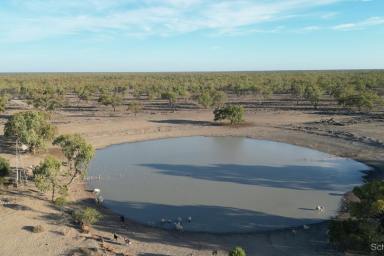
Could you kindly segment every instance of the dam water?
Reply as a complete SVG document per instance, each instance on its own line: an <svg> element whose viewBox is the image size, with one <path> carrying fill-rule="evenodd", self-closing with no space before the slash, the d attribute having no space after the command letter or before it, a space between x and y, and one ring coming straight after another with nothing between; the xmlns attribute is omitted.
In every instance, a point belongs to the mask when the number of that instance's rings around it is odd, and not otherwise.
<svg viewBox="0 0 384 256"><path fill-rule="evenodd" d="M89 179L88 184L89 188L99 188L104 199L104 205L125 217L147 225L171 229L175 227L175 223L181 222L184 230L191 231L221 233L237 233L279 229L320 222L336 215L340 206L342 195L354 187L362 183L362 171L370 169L365 165L353 160L338 157L310 149L288 144L240 137L207 137L195 136L147 141L115 145L98 150L90 165L89 177L100 177L100 179ZM324 211L315 210L317 204L325 207Z"/></svg>

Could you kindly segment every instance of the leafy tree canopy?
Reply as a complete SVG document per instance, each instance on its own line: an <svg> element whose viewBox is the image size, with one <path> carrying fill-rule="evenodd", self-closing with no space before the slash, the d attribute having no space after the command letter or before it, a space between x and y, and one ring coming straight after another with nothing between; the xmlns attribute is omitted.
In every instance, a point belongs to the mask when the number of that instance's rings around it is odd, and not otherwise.
<svg viewBox="0 0 384 256"><path fill-rule="evenodd" d="M74 179L79 175L83 176L86 174L90 160L94 157L95 151L91 144L87 143L85 139L81 135L77 134L70 134L68 135L62 135L56 138L53 142L54 145L60 146L63 152L69 163L69 168L71 172L71 179L67 185L71 184Z"/></svg>
<svg viewBox="0 0 384 256"><path fill-rule="evenodd" d="M246 253L244 249L238 246L234 248L229 252L229 256L246 256Z"/></svg>
<svg viewBox="0 0 384 256"><path fill-rule="evenodd" d="M41 192L52 191L52 201L54 201L54 198L57 187L60 186L59 181L60 176L61 162L53 157L49 156L37 166L33 169L33 173L35 185Z"/></svg>
<svg viewBox="0 0 384 256"><path fill-rule="evenodd" d="M229 120L231 124L238 124L244 121L244 109L242 106L236 105L228 105L228 106L217 108L214 111L214 121Z"/></svg>
<svg viewBox="0 0 384 256"><path fill-rule="evenodd" d="M49 123L49 116L43 112L33 111L26 111L24 112L20 112L12 116L9 120L4 127L4 135L7 137L14 137L18 141L23 144L27 145L30 151L34 152L39 149L45 146L46 142L52 140L57 129Z"/></svg>

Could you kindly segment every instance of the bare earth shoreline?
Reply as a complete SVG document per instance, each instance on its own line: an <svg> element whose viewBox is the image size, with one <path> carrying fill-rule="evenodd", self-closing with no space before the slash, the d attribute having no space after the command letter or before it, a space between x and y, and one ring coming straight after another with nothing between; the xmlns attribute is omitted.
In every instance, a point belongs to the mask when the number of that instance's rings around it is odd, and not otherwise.
<svg viewBox="0 0 384 256"><path fill-rule="evenodd" d="M251 138L278 141L311 148L338 156L352 158L370 165L378 171L382 170L382 161L384 154L384 149L379 143L384 140L383 121L368 118L357 122L349 122L354 116L342 115L332 116L337 122L346 124L342 126L336 126L319 122L331 116L315 113L295 111L261 111L247 112L246 118L249 124L239 127L218 126L211 123L212 113L208 111L179 111L174 113L146 114L137 115L97 113L97 115L84 112L80 113L59 112L54 114L53 121L58 128L59 133L80 133L98 149L114 144L137 141L174 137L201 135L202 136L245 136ZM108 244L116 251L130 255L151 256L158 255L162 256L211 255L213 250L218 250L220 255L226 255L227 250L236 245L245 247L249 255L337 255L327 244L326 223L314 225L308 230L299 227L294 234L291 230L285 230L252 234L217 235L196 233L180 233L148 227L129 221L122 226L117 215L107 209L101 209L106 218L94 227L92 234L108 238L112 238L112 231L127 237L133 242L127 247L122 240ZM47 201L45 196L35 192L31 185L18 191L13 189L11 193L0 196L12 199L18 207L0 207L0 241L3 241L0 247L0 255L68 255L74 248L99 246L98 242L81 234L73 227L64 224L55 225L61 218L57 210ZM90 193L85 190L84 183L78 183L73 189L73 199L81 205L93 204ZM26 167L37 164L45 154L23 156L22 164ZM42 224L45 228L45 232L37 234L29 232L27 226ZM9 158L14 165L14 156L0 143L0 155ZM347 140L339 135L344 133L353 135L354 140ZM48 152L62 157L57 149L49 147Z"/></svg>

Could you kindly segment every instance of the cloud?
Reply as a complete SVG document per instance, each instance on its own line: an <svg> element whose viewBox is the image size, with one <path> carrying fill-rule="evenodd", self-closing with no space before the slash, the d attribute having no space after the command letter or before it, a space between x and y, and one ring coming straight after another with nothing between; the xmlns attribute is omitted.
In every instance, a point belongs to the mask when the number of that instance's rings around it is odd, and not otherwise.
<svg viewBox="0 0 384 256"><path fill-rule="evenodd" d="M244 33L253 33L270 29L263 29L257 26L280 20L293 18L313 8L334 3L342 0L287 0L283 1L221 0L213 1L191 0L57 0L9 0L7 9L0 7L0 40L23 42L55 37L72 35L101 34L116 34L130 36L166 36L197 31L210 31L214 34L232 34L237 31Z"/></svg>
<svg viewBox="0 0 384 256"><path fill-rule="evenodd" d="M352 23L345 23L337 25L332 27L332 29L337 30L347 31L350 30L357 30L366 28L372 26L384 25L384 17L371 17L365 20Z"/></svg>

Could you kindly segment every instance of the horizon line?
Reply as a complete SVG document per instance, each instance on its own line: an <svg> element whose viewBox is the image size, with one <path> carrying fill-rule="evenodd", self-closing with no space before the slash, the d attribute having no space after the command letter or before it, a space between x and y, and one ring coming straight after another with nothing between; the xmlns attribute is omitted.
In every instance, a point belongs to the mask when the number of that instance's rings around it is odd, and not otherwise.
<svg viewBox="0 0 384 256"><path fill-rule="evenodd" d="M269 72L323 72L321 71L328 72L335 72L340 71L338 72L347 71L384 71L384 68L347 68L345 69L280 69L272 70L274 69L258 70L208 70L200 71L196 70L176 71L16 71L0 72L1 75L8 74L93 74L98 74L96 73L103 74L110 73L119 74L150 73L234 73Z"/></svg>

